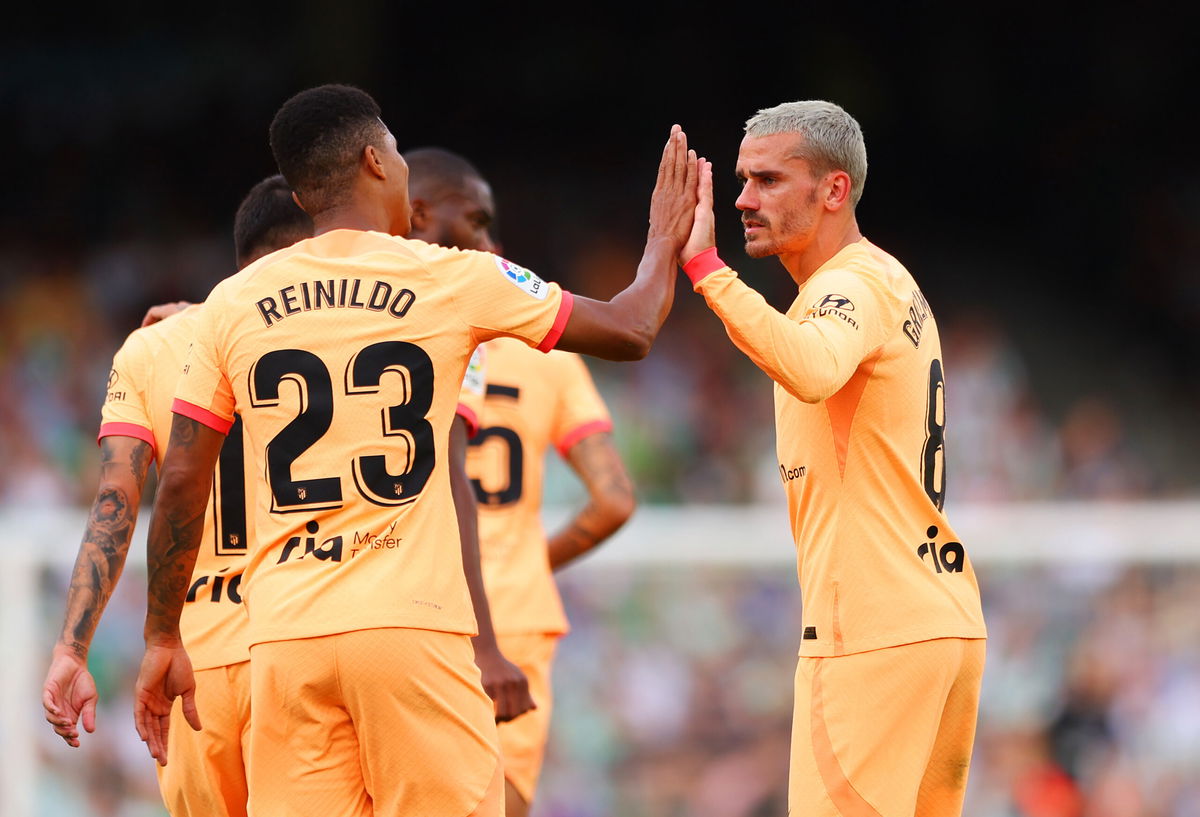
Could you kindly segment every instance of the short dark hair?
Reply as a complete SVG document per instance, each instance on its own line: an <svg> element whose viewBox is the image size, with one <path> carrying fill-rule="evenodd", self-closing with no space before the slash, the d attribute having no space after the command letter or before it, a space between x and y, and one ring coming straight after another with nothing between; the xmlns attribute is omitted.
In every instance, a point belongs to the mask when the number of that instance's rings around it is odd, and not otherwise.
<svg viewBox="0 0 1200 817"><path fill-rule="evenodd" d="M468 181L472 179L484 179L476 167L460 155L439 147L425 147L408 151L403 156L409 168L409 183L410 193L413 198L433 199L447 192L458 192L464 190Z"/></svg>
<svg viewBox="0 0 1200 817"><path fill-rule="evenodd" d="M245 267L262 256L314 235L314 226L311 217L294 202L291 188L283 176L277 174L262 180L251 189L238 207L234 223L234 242L238 268Z"/></svg>
<svg viewBox="0 0 1200 817"><path fill-rule="evenodd" d="M358 159L367 143L380 147L386 130L380 118L380 107L370 95L358 88L346 85L328 84L305 90L288 99L276 113L270 127L270 145L279 170L300 198L310 215L315 215L337 203L353 179Z"/></svg>

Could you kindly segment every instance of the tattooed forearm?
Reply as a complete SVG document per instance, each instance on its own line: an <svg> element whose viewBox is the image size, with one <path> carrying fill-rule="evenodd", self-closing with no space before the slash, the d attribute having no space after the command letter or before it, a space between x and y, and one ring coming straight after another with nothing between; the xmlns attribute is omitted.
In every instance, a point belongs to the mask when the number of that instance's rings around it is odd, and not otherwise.
<svg viewBox="0 0 1200 817"><path fill-rule="evenodd" d="M222 434L186 417L175 415L170 440L160 476L160 482L147 539L148 594L146 636L158 635L174 638L178 636L178 623L193 570L201 537L214 467L224 438Z"/></svg>
<svg viewBox="0 0 1200 817"><path fill-rule="evenodd" d="M122 572L136 521L141 492L149 462L150 446L143 441L124 437L106 437L101 442L102 477L99 489L90 512L73 571L67 599L67 609L59 642L85 658L100 618Z"/></svg>
<svg viewBox="0 0 1200 817"><path fill-rule="evenodd" d="M563 528L549 539L550 562L553 569L558 569L593 548L617 530L631 515L635 506L633 487L608 433L591 434L577 443L568 453L568 461L586 485L589 493L589 503Z"/></svg>

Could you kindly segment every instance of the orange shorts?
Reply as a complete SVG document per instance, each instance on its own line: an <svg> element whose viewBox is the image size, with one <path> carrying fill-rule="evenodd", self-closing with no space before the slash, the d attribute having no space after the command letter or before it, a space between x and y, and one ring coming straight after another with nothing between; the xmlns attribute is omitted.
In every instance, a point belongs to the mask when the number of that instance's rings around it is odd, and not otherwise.
<svg viewBox="0 0 1200 817"><path fill-rule="evenodd" d="M796 676L789 790L789 813L796 817L873 817L901 815L920 817L948 817L961 814L975 732L986 642L982 639L944 638L837 657L800 658Z"/></svg>
<svg viewBox="0 0 1200 817"><path fill-rule="evenodd" d="M543 762L553 704L551 681L551 666L560 635L521 634L497 637L499 647L508 660L518 665L528 678L530 691L537 708L509 722L499 724L499 737L505 777L527 804L532 802Z"/></svg>
<svg viewBox="0 0 1200 817"><path fill-rule="evenodd" d="M245 817L247 813L247 790L245 761L250 719L250 663L244 661L237 664L195 671L196 702L204 730L196 732L187 723L182 714L182 699L177 699L171 713L168 741L168 766L156 766L160 789L168 812L174 817Z"/></svg>
<svg viewBox="0 0 1200 817"><path fill-rule="evenodd" d="M406 628L382 628L347 632L315 638L259 643L251 648L251 692L253 712L249 759L250 811L257 817L397 817L410 814L425 817L494 817L503 814L503 785L492 703L483 690L470 636Z"/></svg>

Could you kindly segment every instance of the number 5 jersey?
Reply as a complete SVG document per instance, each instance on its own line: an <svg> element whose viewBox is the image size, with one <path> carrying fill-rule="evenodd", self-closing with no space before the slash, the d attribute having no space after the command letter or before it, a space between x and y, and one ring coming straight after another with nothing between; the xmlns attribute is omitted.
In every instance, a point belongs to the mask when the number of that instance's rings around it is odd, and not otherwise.
<svg viewBox="0 0 1200 817"><path fill-rule="evenodd" d="M224 432L239 414L258 469L252 541L242 591L250 618L251 643L317 636L368 628L403 627L473 634L475 624L464 575L448 470L448 436L469 359L477 344L499 336L515 336L545 351L554 346L570 314L572 296L521 267L491 254L453 250L372 232L334 230L271 254L219 284L205 301L172 410Z"/></svg>

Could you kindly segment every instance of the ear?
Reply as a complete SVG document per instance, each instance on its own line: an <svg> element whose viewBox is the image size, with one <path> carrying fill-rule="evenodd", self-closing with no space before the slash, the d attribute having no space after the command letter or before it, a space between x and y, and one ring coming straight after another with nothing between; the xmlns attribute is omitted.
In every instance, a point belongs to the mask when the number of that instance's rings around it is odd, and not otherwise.
<svg viewBox="0 0 1200 817"><path fill-rule="evenodd" d="M826 193L824 203L827 210L838 211L850 205L852 184L849 174L841 170L835 170L826 175L825 182Z"/></svg>
<svg viewBox="0 0 1200 817"><path fill-rule="evenodd" d="M417 198L411 199L411 217L410 215L411 229L414 231L423 231L428 227L430 219L429 206L423 199Z"/></svg>
<svg viewBox="0 0 1200 817"><path fill-rule="evenodd" d="M387 173L378 150L372 144L368 144L363 148L362 159L362 164L368 173L381 180L387 179Z"/></svg>

